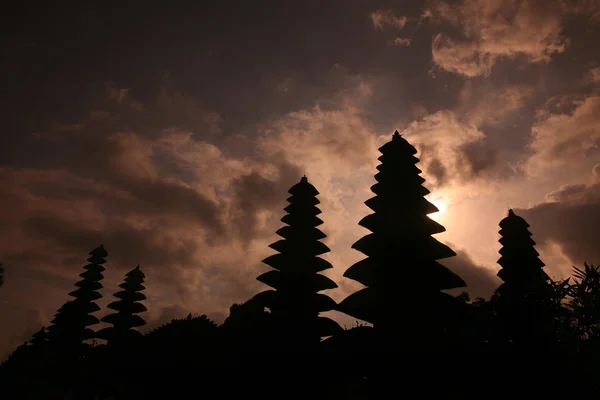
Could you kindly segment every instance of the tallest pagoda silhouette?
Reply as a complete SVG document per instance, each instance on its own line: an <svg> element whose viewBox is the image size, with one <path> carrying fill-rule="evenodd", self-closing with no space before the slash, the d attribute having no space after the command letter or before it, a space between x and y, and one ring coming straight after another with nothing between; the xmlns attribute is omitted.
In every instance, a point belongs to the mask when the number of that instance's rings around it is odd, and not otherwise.
<svg viewBox="0 0 600 400"><path fill-rule="evenodd" d="M401 331L406 335L410 330L417 338L443 330L443 321L451 316L450 310L456 308L456 298L440 291L467 286L463 280L435 260L455 256L455 252L430 235L446 231L444 227L426 216L439 210L423 197L431 192L421 185L426 181L419 175L422 171L414 165L420 160L415 157L417 150L396 131L391 140L378 150L382 153L376 176L377 183L370 188L377 195L364 203L375 212L361 219L359 225L373 232L356 241L352 247L368 256L353 265L345 272L344 276L359 282L367 287L349 296L339 304L338 310L356 318L372 323L375 330L396 336Z"/></svg>

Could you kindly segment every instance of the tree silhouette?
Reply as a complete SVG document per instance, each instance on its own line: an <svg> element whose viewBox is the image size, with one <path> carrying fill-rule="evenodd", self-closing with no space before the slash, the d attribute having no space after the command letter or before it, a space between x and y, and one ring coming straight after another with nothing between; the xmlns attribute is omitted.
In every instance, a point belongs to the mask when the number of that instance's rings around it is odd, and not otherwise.
<svg viewBox="0 0 600 400"><path fill-rule="evenodd" d="M573 267L574 282L569 289L569 293L571 297L569 305L573 312L573 316L575 320L577 332L582 340L596 339L600 339L600 266L589 265L585 262L583 269Z"/></svg>
<svg viewBox="0 0 600 400"><path fill-rule="evenodd" d="M100 320L114 326L105 328L98 332L98 337L108 341L107 345L120 344L127 344L143 335L139 331L132 329L147 324L138 314L147 311L146 307L138 301L146 300L146 296L141 291L145 289L143 284L145 276L138 266L126 274L125 282L118 286L125 290L113 294L121 300L110 303L107 307L118 312L107 315Z"/></svg>
<svg viewBox="0 0 600 400"><path fill-rule="evenodd" d="M212 335L212 334L217 331L218 325L205 315L193 317L191 313L185 318L181 319L174 319L167 323L163 324L147 333L145 337L155 340L171 340L176 341L178 336L179 338L187 337L191 340L195 340L199 336L204 336L207 332Z"/></svg>
<svg viewBox="0 0 600 400"><path fill-rule="evenodd" d="M364 203L375 212L360 220L359 225L372 231L351 247L365 254L367 258L354 264L345 272L344 276L359 282L367 287L349 296L339 304L338 310L356 318L372 323L379 332L411 334L411 340L425 339L428 334L437 335L451 317L459 303L455 298L440 291L467 286L461 278L435 260L457 255L450 249L430 235L446 231L444 227L426 216L439 210L423 197L431 192L421 185L426 180L418 175L422 172L414 165L420 160L415 157L417 150L396 131L390 141L379 148L381 164L376 168L380 171L375 176L377 183L370 188L377 195Z"/></svg>
<svg viewBox="0 0 600 400"><path fill-rule="evenodd" d="M599 386L597 377L600 372L600 266L589 265L585 262L583 268L573 267L574 280L569 289L570 300L568 304L574 324L576 355L570 363L573 379L579 383L578 388L598 393Z"/></svg>
<svg viewBox="0 0 600 400"><path fill-rule="evenodd" d="M320 312L330 311L337 306L330 297L316 292L337 287L333 280L318 273L333 266L318 256L331 250L319 240L327 236L316 227L324 222L316 216L322 212L315 206L321 202L316 197L319 193L304 175L298 183L290 188L289 192L292 196L286 200L290 203L284 210L288 213L280 220L287 224L276 232L282 239L269 246L280 253L266 258L263 262L274 269L259 276L257 280L275 289L259 293L255 298L259 303L270 309L273 319L279 328L284 329L281 333L289 342L301 345L320 342L321 337L329 336L341 331L341 327L331 319L319 316Z"/></svg>
<svg viewBox="0 0 600 400"><path fill-rule="evenodd" d="M76 298L66 303L59 309L47 330L49 340L52 345L74 349L81 345L84 340L92 338L96 335L89 327L100 322L92 313L101 310L94 301L103 296L96 291L103 287L99 281L103 279L102 271L105 269L102 265L106 262L105 258L108 254L102 245L101 245L89 253L91 257L86 260L90 263L83 268L87 270L79 275L83 279L74 285L79 288L68 295Z"/></svg>
<svg viewBox="0 0 600 400"><path fill-rule="evenodd" d="M268 313L264 311L264 306L260 304L254 299L251 299L241 304L233 304L230 308L230 315L225 320L223 324L224 327L231 327L231 329L241 329L248 327L255 326L258 320L264 323Z"/></svg>
<svg viewBox="0 0 600 400"><path fill-rule="evenodd" d="M503 282L498 288L496 297L500 322L509 340L529 343L533 341L538 342L541 326L545 322L541 318L544 313L542 306L544 302L544 296L549 293L549 284L550 279L543 270L544 264L539 258L539 254L535 249L535 241L531 238L532 234L528 229L530 225L521 217L516 215L513 210L509 210L508 215L499 224L501 228L499 242L503 245L499 252L501 256L497 263L502 267L497 274Z"/></svg>
<svg viewBox="0 0 600 400"><path fill-rule="evenodd" d="M227 342L227 347L233 352L252 352L261 351L264 347L269 345L273 333L270 328L271 318L271 314L265 311L265 307L253 298L241 304L233 304L230 308L230 314L225 320L221 328Z"/></svg>
<svg viewBox="0 0 600 400"><path fill-rule="evenodd" d="M187 363L197 359L202 358L205 368L211 365L214 354L221 350L219 344L219 327L205 315L194 317L190 314L185 319L175 319L152 330L145 335L144 340L148 350L149 363L155 364L160 367Z"/></svg>

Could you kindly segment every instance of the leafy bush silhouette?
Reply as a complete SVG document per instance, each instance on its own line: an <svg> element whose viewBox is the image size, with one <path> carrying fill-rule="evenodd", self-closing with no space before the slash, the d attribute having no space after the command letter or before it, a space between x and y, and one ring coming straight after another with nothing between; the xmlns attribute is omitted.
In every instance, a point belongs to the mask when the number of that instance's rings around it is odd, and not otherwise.
<svg viewBox="0 0 600 400"><path fill-rule="evenodd" d="M597 340L600 336L600 265L596 266L585 263L583 269L573 267L573 273L574 277L573 282L569 287L569 293L570 297L569 306L572 310L577 333L582 340Z"/></svg>
<svg viewBox="0 0 600 400"><path fill-rule="evenodd" d="M219 328L217 324L211 320L205 315L194 317L190 313L187 318L179 319L175 319L154 329L146 334L144 338L145 346L149 355L158 360L152 364L165 365L173 365L172 363L192 361L197 356L205 357L211 353L218 351Z"/></svg>
<svg viewBox="0 0 600 400"><path fill-rule="evenodd" d="M271 314L267 312L262 304L254 299L251 299L241 304L233 304L230 308L230 314L225 320L221 329L227 352L251 353L267 351L270 347L268 343L272 343L275 335L271 328L272 324Z"/></svg>
<svg viewBox="0 0 600 400"><path fill-rule="evenodd" d="M574 350L571 357L566 364L569 368L571 380L579 384L574 386L574 394L585 394L593 393L597 395L600 391L600 385L597 378L600 373L600 265L596 265L584 263L584 268L573 267L573 277L572 282L569 286L568 298L568 306L570 313L571 323L574 333L573 344Z"/></svg>

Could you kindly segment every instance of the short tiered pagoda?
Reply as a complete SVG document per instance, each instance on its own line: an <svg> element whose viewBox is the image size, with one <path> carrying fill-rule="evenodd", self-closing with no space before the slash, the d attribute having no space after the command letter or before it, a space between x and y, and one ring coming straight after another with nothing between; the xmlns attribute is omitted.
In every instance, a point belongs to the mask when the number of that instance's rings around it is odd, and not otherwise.
<svg viewBox="0 0 600 400"><path fill-rule="evenodd" d="M501 330L504 335L505 343L530 348L537 346L544 346L552 340L555 329L552 325L552 316L548 312L548 305L545 301L550 293L549 277L542 269L545 265L539 258L539 254L535 249L535 241L531 238L532 234L529 230L529 223L509 209L508 214L500 223L500 242L502 246L499 252L501 256L497 263L502 267L498 274L503 282L498 288L494 297Z"/></svg>
<svg viewBox="0 0 600 400"><path fill-rule="evenodd" d="M88 264L83 268L87 270L79 275L83 279L75 284L78 289L68 294L75 298L66 303L59 309L47 330L47 335L50 344L62 347L74 348L82 344L83 340L94 338L96 333L87 327L99 323L99 319L90 314L101 309L94 301L103 296L96 290L103 288L100 282L103 278L102 272L106 269L101 265L106 263L106 258L108 254L102 245L89 253Z"/></svg>
<svg viewBox="0 0 600 400"><path fill-rule="evenodd" d="M504 283L497 290L498 295L503 296L509 296L515 300L524 298L528 293L532 292L539 283L548 281L549 278L542 268L546 265L539 259L539 254L534 247L537 243L531 238L532 234L529 230L529 225L522 217L518 216L510 209L507 216L500 223L501 230L498 233L502 236L499 240L502 246L499 252L502 256L497 262L502 268L497 274Z"/></svg>
<svg viewBox="0 0 600 400"><path fill-rule="evenodd" d="M98 333L98 337L108 340L108 345L121 344L128 344L133 340L142 336L140 332L134 329L147 323L137 314L147 311L146 307L138 301L146 300L146 296L140 292L146 288L143 285L145 276L138 266L126 274L125 282L118 286L125 290L121 290L113 295L120 300L108 304L108 307L118 312L107 315L100 320L104 322L114 325L103 329Z"/></svg>
<svg viewBox="0 0 600 400"><path fill-rule="evenodd" d="M43 327L33 335L29 342L31 346L41 347L46 345L47 343L47 334L44 327Z"/></svg>
<svg viewBox="0 0 600 400"><path fill-rule="evenodd" d="M275 269L258 276L257 280L275 289L259 293L254 299L269 309L278 326L283 328L290 340L309 343L318 343L322 337L332 335L341 330L340 326L331 319L319 316L320 312L330 311L337 306L330 297L316 292L338 287L333 281L318 272L332 268L331 264L318 256L330 251L328 247L318 240L327 237L316 227L324 222L316 216L322 212L315 206L320 203L316 196L320 192L304 177L288 191L292 196L287 199L290 204L284 209L288 213L280 220L288 225L275 232L283 238L269 246L280 253L266 258L263 262Z"/></svg>

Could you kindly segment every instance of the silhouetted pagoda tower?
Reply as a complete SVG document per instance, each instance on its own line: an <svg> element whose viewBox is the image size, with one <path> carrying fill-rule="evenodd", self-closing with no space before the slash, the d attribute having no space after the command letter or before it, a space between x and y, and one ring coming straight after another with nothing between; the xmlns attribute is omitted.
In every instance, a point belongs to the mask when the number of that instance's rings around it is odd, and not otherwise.
<svg viewBox="0 0 600 400"><path fill-rule="evenodd" d="M533 319L539 316L539 308L540 304L536 304L543 295L544 287L550 279L542 268L546 265L539 259L539 254L534 247L536 243L532 238L532 234L529 230L529 224L521 217L516 215L513 210L509 210L508 215L499 224L501 228L499 241L503 247L499 250L501 256L497 263L502 267L497 275L503 282L496 291L498 301L500 306L498 310L504 326L513 339L523 334L531 335Z"/></svg>
<svg viewBox="0 0 600 400"><path fill-rule="evenodd" d="M114 326L105 328L98 332L98 337L108 340L108 345L129 343L142 335L138 330L132 329L145 325L144 319L137 314L147 311L146 307L138 301L146 300L146 296L141 291L145 289L143 284L145 276L138 266L126 274L125 282L119 285L123 290L113 295L121 300L110 303L107 307L118 312L107 315L100 320Z"/></svg>
<svg viewBox="0 0 600 400"><path fill-rule="evenodd" d="M33 335L29 341L29 346L30 354L38 365L31 365L29 369L39 368L43 362L49 348L49 344L46 331L44 327L43 327Z"/></svg>
<svg viewBox="0 0 600 400"><path fill-rule="evenodd" d="M380 333L397 335L400 331L425 340L424 333L438 335L447 319L451 319L456 306L456 299L440 291L467 286L463 280L436 260L455 256L454 251L431 236L445 231L444 227L426 216L439 210L423 197L431 192L421 185L426 181L418 175L422 172L415 164L420 160L414 156L418 151L395 131L391 140L379 148L381 164L376 168L380 171L375 176L377 183L370 188L377 195L364 203L375 212L361 219L359 225L373 232L356 241L352 247L368 256L345 271L344 276L359 282L367 287L349 296L340 303L338 310L356 318L372 323L375 330Z"/></svg>
<svg viewBox="0 0 600 400"><path fill-rule="evenodd" d="M329 297L317 292L338 287L331 279L318 273L333 267L330 263L318 256L331 250L319 240L327 236L316 227L324 222L316 216L321 213L317 206L320 202L316 197L320 192L304 177L287 192L293 195L286 200L290 203L284 210L288 213L280 220L287 224L276 232L282 239L268 246L279 252L262 261L274 269L259 276L257 280L275 289L260 293L253 299L269 309L274 320L279 328L283 329L285 340L301 345L305 344L318 343L322 337L341 331L341 327L331 319L319 316L320 312L330 311L336 307L336 303Z"/></svg>
<svg viewBox="0 0 600 400"><path fill-rule="evenodd" d="M88 327L100 322L92 313L101 309L94 301L103 296L96 291L103 287L99 281L103 279L102 271L106 269L101 265L107 262L105 258L108 254L102 245L89 253L90 257L86 260L90 263L83 268L87 270L79 275L83 279L74 285L79 288L68 295L76 298L64 304L58 311L52 321L52 325L47 328L47 335L50 343L61 347L65 346L71 348L76 347L81 344L84 340L95 337L95 332Z"/></svg>
<svg viewBox="0 0 600 400"><path fill-rule="evenodd" d="M47 335L43 326L39 331L32 335L32 337L29 341L29 343L33 346L45 346L47 343Z"/></svg>
<svg viewBox="0 0 600 400"><path fill-rule="evenodd" d="M541 282L547 282L549 278L542 268L546 265L539 259L539 254L534 247L537 243L531 238L532 234L529 230L529 224L521 217L516 215L511 208L507 215L500 223L501 230L498 232L501 236L499 241L503 247L499 250L501 257L497 262L502 268L497 274L504 283L497 289L499 296L508 296L516 298L522 298L534 289L534 287Z"/></svg>

